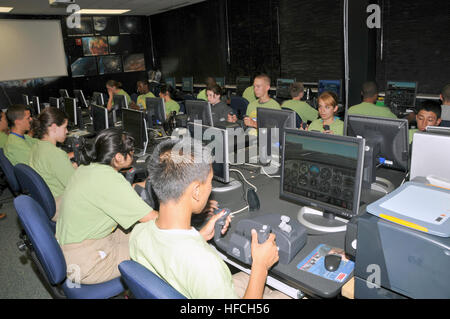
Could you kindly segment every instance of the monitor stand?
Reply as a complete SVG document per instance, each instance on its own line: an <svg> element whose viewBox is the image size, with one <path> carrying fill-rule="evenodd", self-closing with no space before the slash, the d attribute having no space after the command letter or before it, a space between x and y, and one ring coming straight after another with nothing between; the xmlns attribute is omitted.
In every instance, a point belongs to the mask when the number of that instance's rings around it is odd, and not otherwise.
<svg viewBox="0 0 450 319"><path fill-rule="evenodd" d="M333 214L324 212L311 207L303 206L297 214L297 218L301 224L308 228L321 232L331 233L342 232L346 231L346 226L347 220L337 217Z"/></svg>

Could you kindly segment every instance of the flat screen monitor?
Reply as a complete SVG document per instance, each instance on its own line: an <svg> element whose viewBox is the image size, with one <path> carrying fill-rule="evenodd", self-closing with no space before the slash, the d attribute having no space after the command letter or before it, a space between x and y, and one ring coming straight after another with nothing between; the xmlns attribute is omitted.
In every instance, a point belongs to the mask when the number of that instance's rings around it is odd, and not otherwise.
<svg viewBox="0 0 450 319"><path fill-rule="evenodd" d="M295 111L289 110L279 110L260 107L257 110L258 141L259 159L261 163L266 164L273 158L278 163L280 158L281 137L285 128L296 128L296 115Z"/></svg>
<svg viewBox="0 0 450 319"><path fill-rule="evenodd" d="M280 188L280 198L305 206L298 214L299 221L306 226L319 231L330 232L345 231L345 222L340 224L339 216L346 220L358 215L361 195L361 187L364 159L364 152L365 140L361 138L333 135L293 129L286 129L283 138L283 145ZM319 220L314 220L317 216L311 219L306 215L320 215ZM324 219L325 223L320 223Z"/></svg>
<svg viewBox="0 0 450 319"><path fill-rule="evenodd" d="M40 114L41 110L41 105L38 96L33 96L32 99L32 105L34 113L36 116Z"/></svg>
<svg viewBox="0 0 450 319"><path fill-rule="evenodd" d="M185 92L193 93L193 77L183 77L182 80L182 91Z"/></svg>
<svg viewBox="0 0 450 319"><path fill-rule="evenodd" d="M225 77L215 77L216 84L217 84L222 88L226 87L225 86Z"/></svg>
<svg viewBox="0 0 450 319"><path fill-rule="evenodd" d="M59 109L60 107L60 102L59 98L54 97L50 97L49 99L49 103L51 107L55 107Z"/></svg>
<svg viewBox="0 0 450 319"><path fill-rule="evenodd" d="M106 98L104 93L98 92L94 92L92 96L92 99L93 103L99 105L104 106Z"/></svg>
<svg viewBox="0 0 450 319"><path fill-rule="evenodd" d="M92 104L91 107L92 111L92 115L93 129L95 133L98 133L103 130L109 128L108 113L107 109L103 106Z"/></svg>
<svg viewBox="0 0 450 319"><path fill-rule="evenodd" d="M22 103L27 106L30 104L29 97L28 95L22 94Z"/></svg>
<svg viewBox="0 0 450 319"><path fill-rule="evenodd" d="M242 96L242 95L246 88L252 85L251 80L249 76L238 76L236 79L236 94L240 96Z"/></svg>
<svg viewBox="0 0 450 319"><path fill-rule="evenodd" d="M59 91L60 97L65 98L69 98L69 95L67 89L59 89Z"/></svg>
<svg viewBox="0 0 450 319"><path fill-rule="evenodd" d="M208 101L194 100L185 100L186 113L188 117L188 122L194 122L195 120L200 121L202 125L213 126L213 121L212 116L211 105Z"/></svg>
<svg viewBox="0 0 450 319"><path fill-rule="evenodd" d="M407 172L409 165L409 141L408 136L409 132L407 119L393 119L378 117L372 117L357 115L348 115L347 124L347 136L362 137L366 140L365 165L363 183L365 188L369 187L374 188L373 182L380 179L376 177L376 167L381 166Z"/></svg>
<svg viewBox="0 0 450 319"><path fill-rule="evenodd" d="M112 110L113 110L116 118L113 119L114 123L115 123L121 119L122 115L122 110L124 109L128 109L128 103L125 95L114 95L113 98L113 105Z"/></svg>
<svg viewBox="0 0 450 319"><path fill-rule="evenodd" d="M88 108L88 104L86 100L82 90L73 90L74 96L77 100L78 105L83 108Z"/></svg>
<svg viewBox="0 0 450 319"><path fill-rule="evenodd" d="M338 97L338 102L342 102L342 89L341 80L319 80L318 83L318 96L324 92L326 91L330 92L334 92Z"/></svg>
<svg viewBox="0 0 450 319"><path fill-rule="evenodd" d="M73 128L76 127L81 127L82 123L81 113L81 109L77 107L77 103L75 98L64 98L64 110L68 117L68 121L69 127Z"/></svg>
<svg viewBox="0 0 450 319"><path fill-rule="evenodd" d="M146 98L146 105L147 123L148 127L152 128L158 126L163 126L166 120L166 115L164 99L154 97L156 98Z"/></svg>
<svg viewBox="0 0 450 319"><path fill-rule="evenodd" d="M294 79L277 79L276 93L276 97L282 99L291 99L290 88L291 84L295 83L296 80Z"/></svg>
<svg viewBox="0 0 450 319"><path fill-rule="evenodd" d="M175 77L166 77L165 79L165 83L169 85L174 89L176 89L176 81Z"/></svg>
<svg viewBox="0 0 450 319"><path fill-rule="evenodd" d="M392 81L388 81L386 85L385 96L385 101L384 99L385 106L389 107L393 113L397 115L397 116L405 114L407 109L414 109L416 100L417 88L417 82L408 82Z"/></svg>
<svg viewBox="0 0 450 319"><path fill-rule="evenodd" d="M141 155L145 154L148 143L148 137L145 116L144 112L136 110L130 109L122 109L122 124L123 130L129 133L134 139L134 144L136 149L141 152L136 155Z"/></svg>
<svg viewBox="0 0 450 319"><path fill-rule="evenodd" d="M196 140L201 141L204 146L209 146L213 160L213 173L214 179L223 183L230 183L229 168L229 151L228 134L226 130L209 126L202 125L199 123L188 123L187 127L191 137Z"/></svg>

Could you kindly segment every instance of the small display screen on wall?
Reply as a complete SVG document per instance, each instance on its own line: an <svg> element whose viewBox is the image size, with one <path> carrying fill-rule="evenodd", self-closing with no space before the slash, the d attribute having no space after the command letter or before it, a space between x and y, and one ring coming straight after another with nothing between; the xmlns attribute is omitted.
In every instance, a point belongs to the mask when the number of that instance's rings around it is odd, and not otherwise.
<svg viewBox="0 0 450 319"><path fill-rule="evenodd" d="M97 57L98 73L98 74L103 75L101 74L119 73L123 72L122 65L121 57L119 56L115 56L109 55L111 56L105 56Z"/></svg>
<svg viewBox="0 0 450 319"><path fill-rule="evenodd" d="M119 33L118 17L93 17L93 25L94 31L96 35L114 35Z"/></svg>
<svg viewBox="0 0 450 319"><path fill-rule="evenodd" d="M96 58L94 57L83 57L75 60L71 65L72 78L73 77L77 77L88 76L97 75L97 69Z"/></svg>
<svg viewBox="0 0 450 319"><path fill-rule="evenodd" d="M67 32L68 36L76 36L89 35L93 35L93 28L92 17L81 17L80 22L80 27L78 28L75 27L71 28L67 28Z"/></svg>
<svg viewBox="0 0 450 319"><path fill-rule="evenodd" d="M145 61L144 54L130 54L132 55L123 56L123 66L124 72L126 72L145 71Z"/></svg>
<svg viewBox="0 0 450 319"><path fill-rule="evenodd" d="M84 56L92 56L105 55L109 54L109 51L107 37L101 36L97 37L84 37L82 38L83 46L83 52Z"/></svg>

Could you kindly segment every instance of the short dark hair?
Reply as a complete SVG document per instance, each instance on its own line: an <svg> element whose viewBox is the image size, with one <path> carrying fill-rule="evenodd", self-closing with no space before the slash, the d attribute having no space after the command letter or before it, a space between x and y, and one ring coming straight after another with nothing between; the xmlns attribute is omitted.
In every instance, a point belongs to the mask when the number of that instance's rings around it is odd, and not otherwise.
<svg viewBox="0 0 450 319"><path fill-rule="evenodd" d="M271 83L271 78L266 74L260 74L256 76L255 79L261 79L265 81L270 87Z"/></svg>
<svg viewBox="0 0 450 319"><path fill-rule="evenodd" d="M169 96L172 97L174 92L174 91L171 85L169 84L162 84L160 88L160 92L164 94L170 93L169 94Z"/></svg>
<svg viewBox="0 0 450 319"><path fill-rule="evenodd" d="M215 94L218 95L222 95L222 91L221 87L217 84L213 84L215 85L211 85L206 88L206 91L211 91Z"/></svg>
<svg viewBox="0 0 450 319"><path fill-rule="evenodd" d="M448 84L444 86L441 92L443 98L445 102L450 102L450 84Z"/></svg>
<svg viewBox="0 0 450 319"><path fill-rule="evenodd" d="M363 83L362 88L362 94L363 98L369 98L373 97L378 94L378 87L376 83L372 81L368 81L368 82Z"/></svg>
<svg viewBox="0 0 450 319"><path fill-rule="evenodd" d="M47 132L49 127L54 123L58 126L62 126L68 117L64 112L59 109L52 107L47 107L40 113L38 117L33 119L33 131L35 135L38 139L42 139Z"/></svg>
<svg viewBox="0 0 450 319"><path fill-rule="evenodd" d="M14 127L16 119L17 120L21 120L23 119L25 115L25 111L29 110L28 107L22 104L16 104L9 106L9 107L6 112L7 119L9 128L10 128Z"/></svg>
<svg viewBox="0 0 450 319"><path fill-rule="evenodd" d="M201 145L201 143L190 138L184 138L181 140L170 140L160 143L154 151L148 164L149 180L158 199L163 203L173 200L178 201L191 183L195 181L205 182L211 170L211 166L212 160L206 148Z"/></svg>
<svg viewBox="0 0 450 319"><path fill-rule="evenodd" d="M98 163L112 166L112 161L115 155L119 153L126 156L134 151L134 138L120 128L109 128L108 129L102 130L95 139L94 143L90 145L88 144L83 146L80 153L81 163L88 166L91 163Z"/></svg>
<svg viewBox="0 0 450 319"><path fill-rule="evenodd" d="M432 100L424 100L423 102L419 104L418 108L416 110L417 114L421 111L423 110L428 112L432 112L436 114L438 120L441 116L442 109L439 102Z"/></svg>
<svg viewBox="0 0 450 319"><path fill-rule="evenodd" d="M290 90L290 94L292 98L299 96L300 94L304 92L304 88L303 83L299 82L295 82L291 84L289 90Z"/></svg>

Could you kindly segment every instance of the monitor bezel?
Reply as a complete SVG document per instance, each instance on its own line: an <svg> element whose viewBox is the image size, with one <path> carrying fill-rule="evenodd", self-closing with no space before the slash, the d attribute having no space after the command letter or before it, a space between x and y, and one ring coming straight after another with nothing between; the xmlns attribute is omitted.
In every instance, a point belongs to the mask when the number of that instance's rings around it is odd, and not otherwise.
<svg viewBox="0 0 450 319"><path fill-rule="evenodd" d="M292 79L284 78L277 78L276 85L276 97L282 99L291 99L290 93L289 91L288 97L280 96L279 95L279 89L278 91L279 84L280 82L289 83L290 85L296 82L296 78L290 78Z"/></svg>
<svg viewBox="0 0 450 319"><path fill-rule="evenodd" d="M55 107L55 106L50 105L52 104L51 102L53 98L55 102L56 101L56 108L59 109L60 107L60 98L53 97L49 97L49 105L53 107Z"/></svg>
<svg viewBox="0 0 450 319"><path fill-rule="evenodd" d="M97 133L101 131L102 130L95 130L95 113L94 109L97 108L104 110L105 117L104 115L105 121L105 129L108 129L109 127L109 122L108 111L106 107L99 105L94 103L94 104L91 105L92 109L92 124L94 132Z"/></svg>
<svg viewBox="0 0 450 319"><path fill-rule="evenodd" d="M190 106L194 104L203 105L206 110L207 115L209 123L204 123L203 114L202 115L202 125L209 126L214 126L214 122L213 121L211 103L201 100L185 100L185 104L186 114L188 116L188 120L190 118L190 114L192 110ZM193 120L189 121L192 122L192 121Z"/></svg>
<svg viewBox="0 0 450 319"><path fill-rule="evenodd" d="M66 89L59 89L59 91L60 97L65 98L70 98L69 93L68 95L68 90Z"/></svg>
<svg viewBox="0 0 450 319"><path fill-rule="evenodd" d="M146 103L146 108L145 112L148 120L148 118L150 110L149 106L152 105L152 101L158 101L158 106L159 108L162 104L163 118L164 116L162 123L158 125L164 125L165 121L167 120L166 111L165 102L163 98L155 97L148 97L145 99ZM147 126L153 127L153 123L149 123L149 125Z"/></svg>
<svg viewBox="0 0 450 319"><path fill-rule="evenodd" d="M80 105L80 107L86 108L90 107L89 106L86 99L85 98L83 91L80 89L74 89L73 91L74 97L78 99L77 93L79 93L80 96L82 101L78 101Z"/></svg>
<svg viewBox="0 0 450 319"><path fill-rule="evenodd" d="M37 110L37 114L38 116L41 112L39 97L37 96L32 96L33 107L36 112Z"/></svg>
<svg viewBox="0 0 450 319"><path fill-rule="evenodd" d="M104 106L105 104L104 93L96 91L92 93L92 99L93 99L95 104L99 105L97 100L97 96L99 96L101 99L101 106Z"/></svg>
<svg viewBox="0 0 450 319"><path fill-rule="evenodd" d="M73 125L76 126L78 126L77 111L77 102L75 98L67 97L65 97L64 100L64 111L67 112L66 103L66 101L70 99L71 100L73 101L73 106L72 111L74 115L74 121Z"/></svg>
<svg viewBox="0 0 450 319"><path fill-rule="evenodd" d="M121 117L122 123L122 127L124 131L126 131L124 123L125 123L124 118L124 114L129 113L134 113L132 112L139 113L140 115L142 125L143 135L143 145L142 152L136 155L142 155L146 152L149 140L148 135L146 121L146 116L144 112L139 110L129 109L123 109L122 112L122 119ZM136 148L140 149L140 146Z"/></svg>
<svg viewBox="0 0 450 319"><path fill-rule="evenodd" d="M355 216L359 215L360 202L361 198L364 163L365 139L354 137L333 135L317 132L306 131L294 129L285 129L282 140L283 145L282 152L280 179L280 199L290 201L303 206L311 206L317 209L321 210L325 213L332 213L333 215L342 217L346 219L350 219ZM288 193L283 190L284 179L285 153L285 142L287 134L291 134L311 137L313 138L326 139L338 142L348 142L358 144L358 154L355 178L354 193L356 195L353 199L352 207L351 211L347 209L343 212L343 208L341 208L306 197L300 195Z"/></svg>

